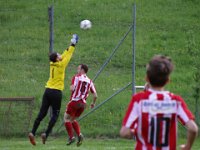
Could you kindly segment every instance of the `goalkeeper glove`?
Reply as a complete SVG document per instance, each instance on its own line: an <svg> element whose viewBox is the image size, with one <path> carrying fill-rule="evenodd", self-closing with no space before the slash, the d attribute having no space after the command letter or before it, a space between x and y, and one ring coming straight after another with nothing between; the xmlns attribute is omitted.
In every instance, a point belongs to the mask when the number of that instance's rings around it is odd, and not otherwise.
<svg viewBox="0 0 200 150"><path fill-rule="evenodd" d="M71 41L71 45L72 44L76 45L78 42L79 38L77 34L73 34Z"/></svg>

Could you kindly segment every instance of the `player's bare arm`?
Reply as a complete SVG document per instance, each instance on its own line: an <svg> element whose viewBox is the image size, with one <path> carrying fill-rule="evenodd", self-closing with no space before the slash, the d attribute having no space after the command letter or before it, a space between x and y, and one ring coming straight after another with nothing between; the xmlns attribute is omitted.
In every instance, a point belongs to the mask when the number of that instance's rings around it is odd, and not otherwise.
<svg viewBox="0 0 200 150"><path fill-rule="evenodd" d="M189 120L186 124L185 126L187 129L187 141L185 145L181 145L181 150L191 150L192 144L193 146L194 141L197 136L198 132L198 127L194 121L193 120Z"/></svg>
<svg viewBox="0 0 200 150"><path fill-rule="evenodd" d="M123 138L132 139L134 135L133 134L133 133L130 128L128 128L124 126L123 125L120 131L120 136Z"/></svg>
<svg viewBox="0 0 200 150"><path fill-rule="evenodd" d="M75 85L71 85L70 87L70 91L73 92L75 88Z"/></svg>
<svg viewBox="0 0 200 150"><path fill-rule="evenodd" d="M97 93L96 92L91 94L93 94L93 101L90 106L92 108L94 108L96 103L97 97Z"/></svg>
<svg viewBox="0 0 200 150"><path fill-rule="evenodd" d="M91 92L93 96L93 100L91 104L90 103L90 107L91 109L95 107L96 102L97 98L97 93L93 82L91 80L91 84L90 91Z"/></svg>

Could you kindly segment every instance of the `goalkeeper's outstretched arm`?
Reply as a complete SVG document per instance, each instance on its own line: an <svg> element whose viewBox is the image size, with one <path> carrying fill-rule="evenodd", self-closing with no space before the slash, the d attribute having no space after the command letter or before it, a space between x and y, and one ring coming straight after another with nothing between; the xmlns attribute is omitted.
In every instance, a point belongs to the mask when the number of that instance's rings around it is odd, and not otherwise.
<svg viewBox="0 0 200 150"><path fill-rule="evenodd" d="M61 63L66 66L67 66L67 65L69 62L73 54L75 49L75 45L78 43L78 39L79 39L77 34L74 34L71 40L71 46L70 44L69 48L66 49L61 56L62 58L62 59Z"/></svg>

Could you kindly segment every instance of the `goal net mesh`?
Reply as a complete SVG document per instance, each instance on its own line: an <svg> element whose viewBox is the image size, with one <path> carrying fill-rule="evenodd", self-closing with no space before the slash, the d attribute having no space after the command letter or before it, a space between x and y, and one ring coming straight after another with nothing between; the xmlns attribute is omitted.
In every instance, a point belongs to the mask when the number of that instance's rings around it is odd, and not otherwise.
<svg viewBox="0 0 200 150"><path fill-rule="evenodd" d="M31 119L33 106L34 98L32 97L28 97L26 98L0 98L0 121L1 119L0 128L0 136L4 136L24 135L26 134L29 128L29 124Z"/></svg>

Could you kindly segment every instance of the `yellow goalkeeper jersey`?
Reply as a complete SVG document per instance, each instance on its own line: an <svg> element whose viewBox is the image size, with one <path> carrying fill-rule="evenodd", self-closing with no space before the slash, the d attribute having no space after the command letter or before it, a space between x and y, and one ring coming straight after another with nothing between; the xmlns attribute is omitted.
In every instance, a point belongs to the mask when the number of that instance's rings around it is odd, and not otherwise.
<svg viewBox="0 0 200 150"><path fill-rule="evenodd" d="M73 54L75 48L74 46L70 46L67 50L66 49L62 55L62 61L56 62L50 62L50 76L48 81L47 82L45 87L48 88L52 89L63 90L64 88L64 82L65 74L65 70Z"/></svg>

